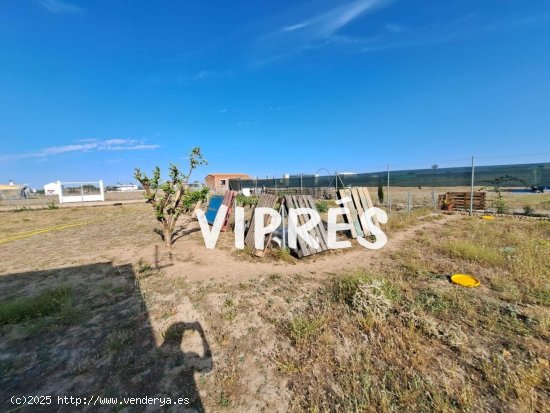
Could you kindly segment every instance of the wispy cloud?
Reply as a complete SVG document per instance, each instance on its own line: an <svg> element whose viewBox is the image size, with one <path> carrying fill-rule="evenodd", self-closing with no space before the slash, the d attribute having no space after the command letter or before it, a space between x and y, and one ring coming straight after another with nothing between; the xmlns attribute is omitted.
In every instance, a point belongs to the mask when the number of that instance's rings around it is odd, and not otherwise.
<svg viewBox="0 0 550 413"><path fill-rule="evenodd" d="M4 155L0 156L0 161L29 158L44 158L69 153L108 151L121 151L144 150L153 150L159 148L159 145L149 144L145 144L143 140L129 139L112 139L104 140L84 139L78 143L60 146L48 147L36 151L24 153Z"/></svg>
<svg viewBox="0 0 550 413"><path fill-rule="evenodd" d="M453 20L422 26L404 28L400 26L389 28L394 25L385 25L386 33L381 33L369 39L365 39L360 43L362 52L375 52L388 49L417 47L441 44L463 40L486 33L501 32L520 29L545 24L550 20L550 13L544 13L536 15L529 15L518 18L503 17L499 18L489 17L485 14L476 12L470 12Z"/></svg>
<svg viewBox="0 0 550 413"><path fill-rule="evenodd" d="M307 17L291 24L285 25L260 37L256 49L260 57L257 62L258 66L297 54L304 50L316 49L331 44L351 43L350 39L338 33L343 28L367 13L371 12L388 4L393 0L355 0Z"/></svg>
<svg viewBox="0 0 550 413"><path fill-rule="evenodd" d="M294 31L300 29L305 29L309 38L315 38L328 37L366 12L387 3L385 0L358 0L332 9L328 11L312 17L305 21L282 29L286 31Z"/></svg>
<svg viewBox="0 0 550 413"><path fill-rule="evenodd" d="M67 2L62 0L38 0L39 4L49 11L56 14L69 14L83 12L84 9L72 3Z"/></svg>
<svg viewBox="0 0 550 413"><path fill-rule="evenodd" d="M303 22L305 23L300 23L288 26L285 26L281 29L284 31L292 31L300 29L308 26L310 24L307 22Z"/></svg>

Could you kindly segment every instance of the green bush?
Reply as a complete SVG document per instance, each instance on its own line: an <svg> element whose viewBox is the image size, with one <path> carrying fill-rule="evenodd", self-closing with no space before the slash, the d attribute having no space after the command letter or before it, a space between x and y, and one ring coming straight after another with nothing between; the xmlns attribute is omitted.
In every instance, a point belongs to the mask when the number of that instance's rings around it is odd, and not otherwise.
<svg viewBox="0 0 550 413"><path fill-rule="evenodd" d="M534 210L531 206L527 205L523 207L524 211L524 215L529 216L533 216L535 215L535 211Z"/></svg>
<svg viewBox="0 0 550 413"><path fill-rule="evenodd" d="M243 194L238 194L236 198L237 207L238 206L244 206L242 207L249 206L253 206L257 205L258 201L258 197L254 196L246 196Z"/></svg>
<svg viewBox="0 0 550 413"><path fill-rule="evenodd" d="M315 204L317 209L320 213L324 213L328 212L329 206L327 201L319 201Z"/></svg>

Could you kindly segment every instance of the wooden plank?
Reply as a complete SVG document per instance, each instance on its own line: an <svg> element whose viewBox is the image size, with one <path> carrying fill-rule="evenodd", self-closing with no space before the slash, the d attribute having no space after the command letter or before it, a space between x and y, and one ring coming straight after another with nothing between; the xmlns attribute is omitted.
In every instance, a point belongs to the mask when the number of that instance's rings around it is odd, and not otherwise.
<svg viewBox="0 0 550 413"><path fill-rule="evenodd" d="M357 231L356 231L351 212L351 209L350 212L345 214L344 215L344 216L346 223L350 224L350 233L352 238L355 239L357 238ZM347 196L344 189L340 189L339 191L338 189L338 197L340 200L346 197ZM349 207L346 205L342 205L342 207L346 207L349 211Z"/></svg>
<svg viewBox="0 0 550 413"><path fill-rule="evenodd" d="M358 192L358 188L354 187L355 188L351 188L351 193L354 204L357 211L358 216L358 220L361 226L362 230L365 235L370 235L370 230L369 232L368 228L363 228L362 224L359 217L364 213L364 210L361 204L361 201Z"/></svg>
<svg viewBox="0 0 550 413"><path fill-rule="evenodd" d="M301 237L297 237L297 251L299 258L310 255L313 253L309 246ZM299 195L288 195L291 201L290 208L296 208L294 209L300 208L300 206L297 199ZM302 214L297 216L298 224L302 225L305 223L305 219Z"/></svg>
<svg viewBox="0 0 550 413"><path fill-rule="evenodd" d="M307 232L314 238L318 240L319 245L317 248L313 248L309 245L308 247L312 253L317 253L322 251L319 238L314 227ZM305 196L301 195L297 195L296 198L300 208L308 208L308 204L307 206L305 199ZM305 215L301 215L301 216L303 220L303 224L307 223L310 220L305 217Z"/></svg>
<svg viewBox="0 0 550 413"><path fill-rule="evenodd" d="M321 220L315 228L321 249L322 252L328 250L327 235L322 221ZM306 200L306 204L312 209L318 212L314 200L310 195L303 196Z"/></svg>
<svg viewBox="0 0 550 413"><path fill-rule="evenodd" d="M233 212L233 200L235 196L236 192L231 190L228 190L224 196L224 201L223 199L222 205L227 205L228 209L224 222L221 229L222 232L228 231L230 228L229 223L231 216Z"/></svg>
<svg viewBox="0 0 550 413"><path fill-rule="evenodd" d="M263 250L258 249L254 249L254 254L259 257L261 257L265 255L266 250L269 245L272 235L272 233L270 233L265 237L264 238L264 246ZM264 207L273 208L274 208L279 198L275 195L271 195L269 199L265 201L269 204ZM270 220L270 216L264 216L264 226L268 224Z"/></svg>
<svg viewBox="0 0 550 413"><path fill-rule="evenodd" d="M274 195L262 194L259 197L257 206L253 209L255 210L258 207L274 207L278 199L278 197ZM255 249L254 241L255 215L254 211L253 211L249 228L245 238L245 245L253 250Z"/></svg>
<svg viewBox="0 0 550 413"><path fill-rule="evenodd" d="M291 208L296 208L295 202L292 195L289 194L284 196L285 207L287 212L287 217L289 216L289 212ZM298 237L297 244L297 248L295 249L294 250L299 258L302 258L304 255L302 249L302 245L299 238Z"/></svg>
<svg viewBox="0 0 550 413"><path fill-rule="evenodd" d="M367 187L361 187L359 188L358 188L361 201L365 210L374 207L369 191ZM373 223L379 228L381 227L380 226L377 218L373 216Z"/></svg>
<svg viewBox="0 0 550 413"><path fill-rule="evenodd" d="M351 199L351 201L345 205L345 206L349 208L351 213L354 227L358 236L365 236L360 223L358 213L353 200L352 194L350 189L345 189L345 195Z"/></svg>

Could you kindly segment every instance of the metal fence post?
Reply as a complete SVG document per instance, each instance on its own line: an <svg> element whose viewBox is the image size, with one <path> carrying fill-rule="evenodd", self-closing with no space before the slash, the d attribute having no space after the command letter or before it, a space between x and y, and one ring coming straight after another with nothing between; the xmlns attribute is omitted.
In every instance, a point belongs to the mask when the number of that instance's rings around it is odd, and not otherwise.
<svg viewBox="0 0 550 413"><path fill-rule="evenodd" d="M437 210L436 197L435 190L432 190L432 203L434 211L434 214Z"/></svg>
<svg viewBox="0 0 550 413"><path fill-rule="evenodd" d="M387 165L387 199L388 215L391 211L391 207L390 192L390 167L388 163Z"/></svg>
<svg viewBox="0 0 550 413"><path fill-rule="evenodd" d="M408 191L407 204L407 209L408 213L410 213L412 208L411 207L411 201L412 203L411 196L411 191Z"/></svg>
<svg viewBox="0 0 550 413"><path fill-rule="evenodd" d="M286 248L286 243L285 224L285 208L284 197L281 204L281 212L282 218L281 222L282 226L282 249L285 250Z"/></svg>
<svg viewBox="0 0 550 413"><path fill-rule="evenodd" d="M472 156L471 167L471 184L470 203L470 215L474 214L473 213L473 206L474 186L474 170L475 172L474 156Z"/></svg>

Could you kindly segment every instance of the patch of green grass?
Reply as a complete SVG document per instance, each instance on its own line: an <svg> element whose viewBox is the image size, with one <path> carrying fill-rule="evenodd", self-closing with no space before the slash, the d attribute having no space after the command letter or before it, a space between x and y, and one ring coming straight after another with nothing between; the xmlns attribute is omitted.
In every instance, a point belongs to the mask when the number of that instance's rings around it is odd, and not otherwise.
<svg viewBox="0 0 550 413"><path fill-rule="evenodd" d="M497 250L474 241L458 239L455 239L442 243L440 247L442 251L453 257L459 258L483 264L487 264L493 266L503 266L507 259Z"/></svg>
<svg viewBox="0 0 550 413"><path fill-rule="evenodd" d="M153 266L149 263L144 261L140 261L138 265L137 271L142 277L143 278L149 275L153 270Z"/></svg>
<svg viewBox="0 0 550 413"><path fill-rule="evenodd" d="M420 208L412 211L410 213L406 212L401 212L393 211L389 214L387 223L385 226L386 230L385 232L389 233L409 227L418 223L420 218L430 214L433 212L430 208Z"/></svg>
<svg viewBox="0 0 550 413"><path fill-rule="evenodd" d="M319 213L324 213L328 212L329 206L328 202L323 200L322 200L315 203L317 209Z"/></svg>
<svg viewBox="0 0 550 413"><path fill-rule="evenodd" d="M323 323L322 319L313 317L305 316L298 316L291 321L289 327L289 333L292 340L297 343L313 338L318 332Z"/></svg>
<svg viewBox="0 0 550 413"><path fill-rule="evenodd" d="M270 254L275 260L279 261L283 261L287 263L296 264L295 260L290 253L290 250L285 248L286 249L280 248L273 248L270 250Z"/></svg>
<svg viewBox="0 0 550 413"><path fill-rule="evenodd" d="M111 351L119 351L126 347L132 340L134 336L132 331L124 329L119 331L112 333L107 344L107 348Z"/></svg>
<svg viewBox="0 0 550 413"><path fill-rule="evenodd" d="M440 314L449 312L453 308L453 303L447 298L449 297L444 297L436 292L431 290L426 289L418 292L415 298L415 303L421 307L425 311L435 314Z"/></svg>
<svg viewBox="0 0 550 413"><path fill-rule="evenodd" d="M223 318L226 320L231 321L235 319L237 315L237 310L235 306L235 303L233 299L229 297L226 297L223 303Z"/></svg>
<svg viewBox="0 0 550 413"><path fill-rule="evenodd" d="M269 280L275 282L281 279L281 278L280 274L274 273L273 273L269 275Z"/></svg>
<svg viewBox="0 0 550 413"><path fill-rule="evenodd" d="M74 308L72 294L71 290L67 287L58 287L58 288L47 290L35 296L21 298L10 300L0 304L0 325L21 323L30 320L38 319L50 316L58 316L62 322L67 323L71 321L71 318L74 314Z"/></svg>
<svg viewBox="0 0 550 413"><path fill-rule="evenodd" d="M381 281L381 288L385 297L391 301L395 301L399 300L401 296L401 292L396 288L392 284L389 280L364 272L360 271L355 273L340 277L334 279L329 288L329 292L333 301L338 302L342 302L352 306L353 297L354 297L360 284L369 284L375 281Z"/></svg>
<svg viewBox="0 0 550 413"><path fill-rule="evenodd" d="M228 395L224 392L221 392L218 401L218 405L221 407L229 407L231 404L231 400Z"/></svg>

